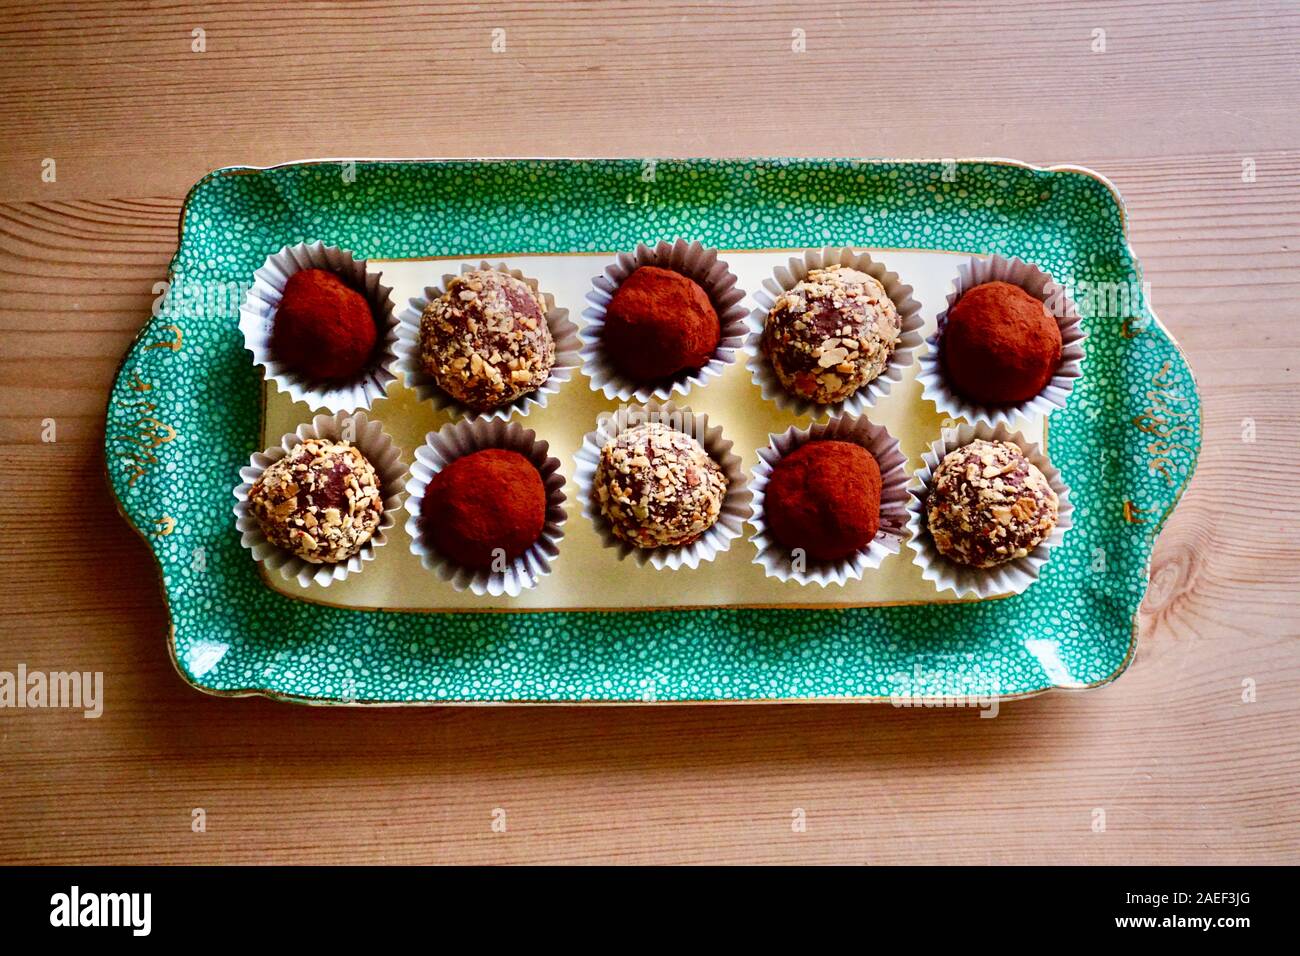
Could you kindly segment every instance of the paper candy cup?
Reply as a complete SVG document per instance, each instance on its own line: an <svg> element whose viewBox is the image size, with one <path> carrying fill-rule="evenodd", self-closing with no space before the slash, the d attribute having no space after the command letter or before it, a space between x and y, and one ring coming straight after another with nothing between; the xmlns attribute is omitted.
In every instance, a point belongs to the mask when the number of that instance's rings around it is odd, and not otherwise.
<svg viewBox="0 0 1300 956"><path fill-rule="evenodd" d="M792 426L781 435L769 434L769 444L758 451L758 462L751 481L752 509L749 521L755 532L749 539L759 551L753 561L763 566L768 577L825 587L860 579L867 570L879 567L885 558L900 551L908 518L907 505L908 500L906 462L897 440L886 429L859 416L837 416L802 429ZM845 558L834 561L797 560L795 555L774 539L767 526L764 508L767 488L773 471L782 458L808 443L821 440L836 440L860 445L874 457L880 469L882 480L879 530L868 546Z"/></svg>
<svg viewBox="0 0 1300 956"><path fill-rule="evenodd" d="M234 489L236 525L241 534L241 543L260 564L305 588L313 583L324 587L361 571L366 563L374 560L376 550L387 542L389 530L395 525L402 500L405 471L399 449L380 424L360 411L353 414L317 415L312 422L300 425L296 432L284 435L281 444L253 454L248 465L240 469L241 483ZM329 564L312 563L278 547L267 540L252 512L248 497L252 485L272 463L281 459L300 443L308 438L325 438L337 441L348 440L370 461L380 479L383 496L383 512L380 525L358 553L344 561Z"/></svg>
<svg viewBox="0 0 1300 956"><path fill-rule="evenodd" d="M771 400L780 408L796 415L810 415L815 418L827 415L862 415L884 398L912 364L923 343L921 332L924 325L919 302L912 297L913 287L902 283L898 276L868 254L845 247L806 251L801 257L791 257L786 265L777 267L754 297L759 306L751 312L747 322L749 331L746 346L749 355L747 366L764 399ZM842 265L867 274L879 281L900 315L900 338L881 374L838 403L821 405L789 393L778 378L762 349L761 341L768 314L778 298L805 278L811 270Z"/></svg>
<svg viewBox="0 0 1300 956"><path fill-rule="evenodd" d="M670 403L651 403L643 407L625 406L615 413L603 413L596 429L586 435L577 453L575 478L584 515L592 521L605 547L616 551L621 561L630 555L640 564L648 563L657 569L695 568L727 550L734 539L740 537L749 512L750 495L741 466L741 459L732 452L732 442L724 438L721 426L710 427L708 416ZM679 547L639 548L616 537L601 510L594 491L594 480L602 448L623 431L641 424L656 421L675 428L695 438L721 468L729 483L718 520L694 542Z"/></svg>
<svg viewBox="0 0 1300 956"><path fill-rule="evenodd" d="M479 596L519 595L523 590L534 587L547 574L558 555L566 519L564 483L559 460L549 455L549 443L537 439L535 432L515 422L482 419L455 422L427 435L425 443L417 450L407 483L406 528L411 544L411 551L419 556L424 567L432 571L458 591L468 590ZM538 539L528 550L513 559L504 571L466 567L440 552L421 532L420 517L427 488L437 473L459 458L491 447L517 452L529 460L541 475L547 498L545 523Z"/></svg>
<svg viewBox="0 0 1300 956"><path fill-rule="evenodd" d="M736 286L737 279L715 250L694 242L678 239L672 243L661 241L652 247L642 243L632 253L622 253L593 282L587 297L590 306L583 313L585 324L580 336L583 367L593 389L614 400L625 402L667 401L674 393L684 394L694 386L702 387L735 362L737 353L745 344L747 312L742 303L746 294ZM705 290L718 316L721 336L713 357L699 369L681 373L672 378L649 383L634 381L619 371L605 350L603 341L607 306L623 281L641 266L654 266L680 273L692 279Z"/></svg>
<svg viewBox="0 0 1300 956"><path fill-rule="evenodd" d="M1030 420L1037 416L1045 417L1065 405L1069 395L1082 373L1085 337L1076 306L1047 272L1019 259L995 255L985 258L973 258L961 265L947 298L947 307L938 315L938 327L927 341L929 348L921 358L917 378L923 387L922 398L933 402L940 413L950 418L1010 427L1019 419ZM1045 303L1058 323L1062 338L1062 357L1057 371L1042 392L1025 402L1004 406L984 406L957 394L947 383L941 360L942 338L949 311L970 288L992 281L1001 281L1018 286Z"/></svg>
<svg viewBox="0 0 1300 956"><path fill-rule="evenodd" d="M423 369L420 358L420 337L421 319L428 304L443 295L454 274L443 274L441 286L426 286L423 295L412 298L398 314L395 371L404 376L406 385L414 390L421 401L429 401L436 410L445 410L461 419L506 421L514 415L526 416L534 408L544 408L550 395L555 394L581 364L577 326L568 318L568 310L556 307L554 299L549 293L541 292L546 308L545 318L555 344L555 359L548 378L538 389L519 396L510 403L488 410L473 409L457 400L439 386L435 378ZM491 269L506 273L525 282L535 291L540 292L538 282L517 269L510 269L504 262L492 263L482 261L477 264L462 263L460 273Z"/></svg>
<svg viewBox="0 0 1300 956"><path fill-rule="evenodd" d="M959 597L973 596L981 599L1022 593L1038 578L1053 549L1061 544L1072 523L1072 506L1067 485L1040 446L1029 441L1003 424L968 423L944 432L923 455L923 462L909 486L908 516L909 546L915 553L914 563L921 567L925 579L933 582L938 591L951 590ZM939 552L927 528L925 506L934 472L945 455L977 439L1008 442L1020 446L1028 459L1043 473L1059 500L1057 524L1048 537L1026 556L992 568L975 568L951 561Z"/></svg>
<svg viewBox="0 0 1300 956"><path fill-rule="evenodd" d="M241 307L239 324L246 349L252 353L254 364L262 368L266 379L297 402L303 402L313 410L324 409L332 413L368 409L385 394L389 385L397 377L392 369L396 361L397 326L390 288L380 283L381 272L369 270L367 260L356 259L350 251L326 245L318 241L286 247L268 257L264 265L254 273L254 281ZM288 279L297 272L311 267L335 273L349 286L365 295L378 327L377 343L369 364L353 378L341 381L314 380L276 359L271 346L275 315Z"/></svg>

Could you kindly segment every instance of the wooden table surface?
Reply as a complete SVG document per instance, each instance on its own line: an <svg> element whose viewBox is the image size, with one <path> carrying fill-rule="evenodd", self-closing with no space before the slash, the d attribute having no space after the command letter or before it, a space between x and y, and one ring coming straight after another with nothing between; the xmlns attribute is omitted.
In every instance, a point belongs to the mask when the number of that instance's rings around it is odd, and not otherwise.
<svg viewBox="0 0 1300 956"><path fill-rule="evenodd" d="M913 862L1272 863L1300 861L1300 552L1297 536L1300 302L1300 11L1290 2L1216 3L843 3L314 4L304 13L275 2L137 4L4 2L0 30L0 564L5 602L0 668L103 670L106 712L98 721L60 710L0 710L0 862ZM1000 157L1090 165L1122 190L1156 310L1187 351L1203 391L1205 443L1198 474L1157 544L1135 665L1114 685L1007 704L993 721L966 710L911 711L875 706L791 706L378 710L314 709L202 696L179 681L165 654L166 618L148 551L116 514L101 474L105 395L126 345L143 322L175 246L178 209L188 186L213 167L327 156L487 156L492 155ZM205 810L206 832L191 830L194 809ZM506 810L506 833L492 830L495 809ZM56 422L57 442L41 441L47 418Z"/></svg>

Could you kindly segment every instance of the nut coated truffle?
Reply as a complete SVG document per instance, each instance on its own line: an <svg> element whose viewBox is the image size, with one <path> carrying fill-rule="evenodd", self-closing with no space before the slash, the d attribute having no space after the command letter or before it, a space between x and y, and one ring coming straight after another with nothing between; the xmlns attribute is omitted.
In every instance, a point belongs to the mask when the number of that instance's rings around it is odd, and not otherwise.
<svg viewBox="0 0 1300 956"><path fill-rule="evenodd" d="M304 269L289 276L273 319L271 342L272 355L308 378L327 381L344 380L354 377L366 367L374 351L378 335L375 319L367 299L333 273L322 269Z"/></svg>
<svg viewBox="0 0 1300 956"><path fill-rule="evenodd" d="M637 269L621 283L607 307L603 335L603 344L612 364L628 378L641 382L670 378L682 372L698 370L713 358L721 336L719 318L705 290L690 278L677 272L651 266L644 266Z"/></svg>
<svg viewBox="0 0 1300 956"><path fill-rule="evenodd" d="M494 448L474 452L450 463L434 476L427 487L421 508L420 532L443 554L462 565L477 569L493 569L497 557L510 561L527 551L540 538L545 522L547 498L541 474L525 456L514 451Z"/></svg>
<svg viewBox="0 0 1300 956"><path fill-rule="evenodd" d="M940 354L945 376L955 391L967 398L985 405L1006 405L1027 401L1040 393L1049 384L1061 361L1062 339L1058 323L1047 310L1043 302L1017 286L1002 282L990 282L970 288L949 311L941 341Z"/></svg>
<svg viewBox="0 0 1300 956"><path fill-rule="evenodd" d="M428 304L421 318L419 353L421 367L446 393L474 410L485 411L501 406L539 388L548 379L555 360L555 344L546 321L546 309L543 297L522 280L498 270L475 270L453 278L442 296Z"/></svg>
<svg viewBox="0 0 1300 956"><path fill-rule="evenodd" d="M652 422L630 428L609 441L602 450L594 478L594 490L601 514L608 520L613 534L619 539L639 548L678 547L694 542L718 521L729 480L697 439L660 423Z"/></svg>
<svg viewBox="0 0 1300 956"><path fill-rule="evenodd" d="M313 564L337 563L357 554L378 528L384 510L380 478L372 465L357 448L348 443L314 438L301 442L284 457L271 464L253 484L248 497L252 513L269 542Z"/></svg>
<svg viewBox="0 0 1300 956"><path fill-rule="evenodd" d="M1043 474L1014 443L976 440L947 454L933 475L925 509L929 532L940 554L957 563L978 568L991 568L1028 555L1051 533L1058 519L1059 500Z"/></svg>
<svg viewBox="0 0 1300 956"><path fill-rule="evenodd" d="M870 544L879 529L882 476L876 459L862 446L845 441L821 440L806 443L777 462L768 483L763 506L765 521L774 538L788 550L802 549L810 558L820 561L835 561L847 557Z"/></svg>
<svg viewBox="0 0 1300 956"><path fill-rule="evenodd" d="M784 388L795 396L821 404L833 404L848 398L881 374L898 343L901 332L901 317L879 281L866 274L843 266L811 270L804 279L778 298L767 315L760 346Z"/></svg>

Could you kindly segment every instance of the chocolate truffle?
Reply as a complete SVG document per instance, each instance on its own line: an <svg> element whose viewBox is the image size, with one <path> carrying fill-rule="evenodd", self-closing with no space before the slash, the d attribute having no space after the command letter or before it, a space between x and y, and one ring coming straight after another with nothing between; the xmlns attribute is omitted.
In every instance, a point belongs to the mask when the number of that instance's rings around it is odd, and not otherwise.
<svg viewBox="0 0 1300 956"><path fill-rule="evenodd" d="M990 568L1026 556L1050 534L1057 522L1059 501L1045 476L1014 443L976 440L947 454L933 474L925 508L929 532L939 552L956 563L979 568Z"/></svg>
<svg viewBox="0 0 1300 956"><path fill-rule="evenodd" d="M428 304L421 318L419 356L421 366L447 394L473 409L483 411L502 406L540 387L548 379L555 360L555 344L546 320L546 307L543 297L522 280L498 270L474 270L453 278L442 296Z"/></svg>
<svg viewBox="0 0 1300 956"><path fill-rule="evenodd" d="M379 475L363 454L350 443L312 437L300 443L279 460L271 464L252 485L248 497L252 512L268 541L314 564L341 562L358 553L379 527L384 508Z"/></svg>
<svg viewBox="0 0 1300 956"><path fill-rule="evenodd" d="M811 558L818 561L835 561L846 557L869 545L879 529L882 477L878 464L872 454L860 445L835 439L808 442L779 460L771 473L764 499L764 517L768 528L778 543L790 550L801 549Z"/></svg>
<svg viewBox="0 0 1300 956"><path fill-rule="evenodd" d="M644 266L637 269L621 283L607 307L603 335L603 344L611 362L621 373L636 381L646 382L673 377L682 372L698 370L713 358L721 336L719 318L705 290L690 278L677 272L650 266Z"/></svg>
<svg viewBox="0 0 1300 956"><path fill-rule="evenodd" d="M784 388L795 396L821 404L833 404L845 400L882 373L898 343L901 332L901 319L894 303L887 296L881 283L867 274L842 266L811 270L806 277L777 299L767 315L760 346Z"/></svg>
<svg viewBox="0 0 1300 956"><path fill-rule="evenodd" d="M332 272L320 269L305 269L292 274L287 281L273 319L271 345L272 355L309 379L329 381L351 378L361 372L370 361L378 336L375 319L367 299Z"/></svg>
<svg viewBox="0 0 1300 956"><path fill-rule="evenodd" d="M695 541L718 521L728 484L727 476L695 438L655 421L626 429L603 447L593 481L601 514L608 520L614 536L639 548L678 547Z"/></svg>
<svg viewBox="0 0 1300 956"><path fill-rule="evenodd" d="M510 561L527 551L539 539L545 523L547 495L540 473L526 457L512 450L489 448L458 458L435 475L427 487L421 508L420 531L438 551L465 567L492 570L496 557Z"/></svg>
<svg viewBox="0 0 1300 956"><path fill-rule="evenodd" d="M1062 339L1058 324L1040 300L1019 287L1003 282L989 282L967 290L949 311L940 344L940 356L946 378L956 393L983 405L1006 405L1027 401L1040 393L1049 384L1061 361Z"/></svg>

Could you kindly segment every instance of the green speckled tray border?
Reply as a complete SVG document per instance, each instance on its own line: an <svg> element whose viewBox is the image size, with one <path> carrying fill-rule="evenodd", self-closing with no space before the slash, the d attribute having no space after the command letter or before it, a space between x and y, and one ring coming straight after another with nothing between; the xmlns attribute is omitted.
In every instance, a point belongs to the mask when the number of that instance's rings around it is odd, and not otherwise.
<svg viewBox="0 0 1300 956"><path fill-rule="evenodd" d="M1202 429L1193 373L1171 337L1149 311L1127 239L1123 201L1105 178L1076 167L1037 168L1001 160L934 162L863 160L468 160L462 161L324 161L215 171L196 184L185 201L169 296L127 352L109 399L105 437L108 474L123 513L157 558L171 622L170 650L180 675L200 691L229 696L256 694L297 702L367 704L557 702L896 700L902 697L1022 697L1055 687L1088 688L1116 679L1131 659L1153 541L1194 469ZM1072 487L1076 523L1036 584L1016 598L974 603L840 609L729 609L499 613L413 613L339 609L296 600L265 587L234 529L229 498L240 466L259 445L262 388L237 328L238 298L221 292L246 284L270 251L318 238L372 259L630 249L638 242L681 235L727 250L839 245L1017 254L1079 288L1137 290L1126 309L1080 302L1088 337L1085 373L1066 409L1051 418L1050 453Z"/></svg>

